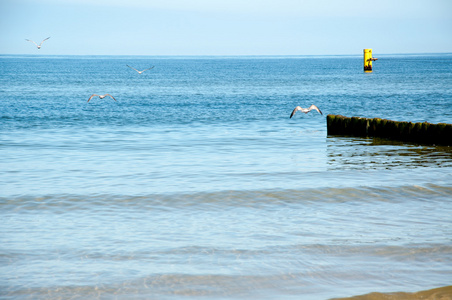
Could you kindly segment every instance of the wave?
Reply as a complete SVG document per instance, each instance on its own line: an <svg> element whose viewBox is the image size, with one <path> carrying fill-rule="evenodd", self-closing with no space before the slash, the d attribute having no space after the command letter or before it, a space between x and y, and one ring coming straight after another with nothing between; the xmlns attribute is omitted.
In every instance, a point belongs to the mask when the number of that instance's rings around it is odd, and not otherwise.
<svg viewBox="0 0 452 300"><path fill-rule="evenodd" d="M328 281L323 285L311 285L314 279L301 275L304 279L300 281L300 274L289 274L268 276L262 275L235 276L229 275L157 274L157 275L119 282L115 284L74 285L66 286L62 285L55 287L39 287L24 288L3 293L4 299L29 299L31 295L33 299L93 299L198 299L202 297L206 299L296 299L300 300L309 299L355 300L412 299L452 299L452 286L443 286L438 288L416 292L374 293L346 298L331 298L341 294L354 294L367 288L363 287L348 288L343 291L333 285L328 286ZM412 290L418 290L414 286Z"/></svg>
<svg viewBox="0 0 452 300"><path fill-rule="evenodd" d="M71 194L36 196L20 196L0 197L0 208L4 210L10 209L15 210L21 209L28 210L51 209L57 210L74 209L89 209L122 207L152 209L159 209L178 208L198 206L204 206L210 209L221 209L225 207L254 207L272 205L283 205L317 203L375 202L391 202L418 201L443 201L452 195L452 186L428 184L423 186L411 185L396 187L357 187L335 188L322 188L297 190L293 189L283 190L230 190L214 192L161 194L139 195L104 194L96 195L81 195Z"/></svg>

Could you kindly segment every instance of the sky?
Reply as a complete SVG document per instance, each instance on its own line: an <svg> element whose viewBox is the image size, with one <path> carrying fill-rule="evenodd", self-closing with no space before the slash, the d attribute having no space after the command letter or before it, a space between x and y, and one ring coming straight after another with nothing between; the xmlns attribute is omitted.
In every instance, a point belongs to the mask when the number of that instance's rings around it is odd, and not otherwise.
<svg viewBox="0 0 452 300"><path fill-rule="evenodd" d="M452 53L452 0L446 0L280 0L64 0L0 0L0 54L90 55L347 55L362 54L364 48L372 48L375 57L379 54L415 53ZM39 42L50 36L40 49L24 39L30 39Z"/></svg>

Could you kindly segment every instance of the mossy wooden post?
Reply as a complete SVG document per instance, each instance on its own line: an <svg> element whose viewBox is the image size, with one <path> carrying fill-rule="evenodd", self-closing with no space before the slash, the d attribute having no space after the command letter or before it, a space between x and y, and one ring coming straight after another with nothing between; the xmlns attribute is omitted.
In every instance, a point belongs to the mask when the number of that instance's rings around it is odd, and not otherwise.
<svg viewBox="0 0 452 300"><path fill-rule="evenodd" d="M401 122L377 118L370 119L357 117L345 117L341 115L327 115L327 131L328 135L345 135L367 137L377 137L424 144L452 146L452 124L447 124L443 123L437 124L433 124L425 122L421 123Z"/></svg>

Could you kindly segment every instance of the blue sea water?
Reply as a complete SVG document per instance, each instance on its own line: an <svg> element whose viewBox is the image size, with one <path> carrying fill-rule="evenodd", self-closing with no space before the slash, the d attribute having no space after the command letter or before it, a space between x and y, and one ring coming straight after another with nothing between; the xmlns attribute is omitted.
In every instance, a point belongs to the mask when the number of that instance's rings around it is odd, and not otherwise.
<svg viewBox="0 0 452 300"><path fill-rule="evenodd" d="M363 73L362 56L202 57L73 56L0 55L0 299L326 299L374 292L413 291L451 285L452 271L452 148L412 144L378 139L326 135L326 114L385 118L400 121L452 123L452 54L423 54L419 55L381 55L372 73ZM290 120L289 115L297 105L306 107L315 103L323 112L298 113ZM93 94L110 93L117 101L110 98L86 100ZM156 67L139 75L126 64L141 70L152 66Z"/></svg>

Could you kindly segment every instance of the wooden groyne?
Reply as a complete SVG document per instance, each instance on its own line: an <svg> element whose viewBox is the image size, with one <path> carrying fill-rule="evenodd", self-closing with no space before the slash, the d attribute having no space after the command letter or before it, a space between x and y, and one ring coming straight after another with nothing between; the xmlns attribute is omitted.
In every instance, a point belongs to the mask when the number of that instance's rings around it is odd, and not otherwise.
<svg viewBox="0 0 452 300"><path fill-rule="evenodd" d="M433 124L425 122L421 123L405 122L400 122L377 118L346 117L339 115L327 115L327 129L328 135L344 135L366 137L377 137L422 144L439 145L452 146L452 124L441 123L437 124Z"/></svg>

